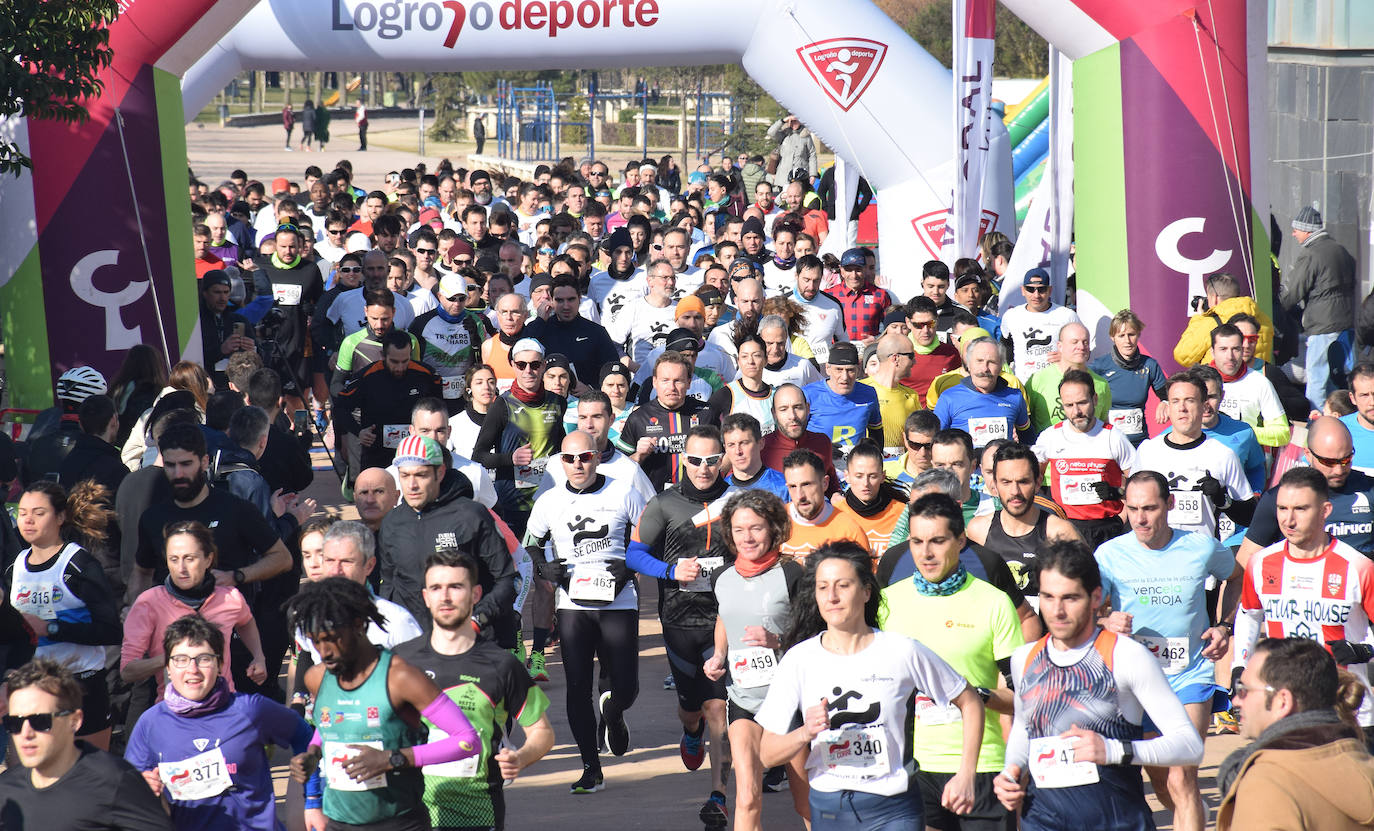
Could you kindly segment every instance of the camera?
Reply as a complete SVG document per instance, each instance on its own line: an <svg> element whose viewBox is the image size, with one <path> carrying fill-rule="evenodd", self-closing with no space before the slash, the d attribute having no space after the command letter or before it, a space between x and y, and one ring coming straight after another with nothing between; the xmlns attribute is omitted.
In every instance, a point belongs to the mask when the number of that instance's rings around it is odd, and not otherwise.
<svg viewBox="0 0 1374 831"><path fill-rule="evenodd" d="M275 307L268 310L261 319L257 327L260 339L274 341L287 318L285 312Z"/></svg>

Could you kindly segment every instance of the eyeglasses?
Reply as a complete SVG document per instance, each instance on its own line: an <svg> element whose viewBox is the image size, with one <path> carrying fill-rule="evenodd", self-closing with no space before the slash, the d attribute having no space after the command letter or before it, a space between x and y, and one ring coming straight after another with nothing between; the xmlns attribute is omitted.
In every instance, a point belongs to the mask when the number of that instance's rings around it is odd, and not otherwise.
<svg viewBox="0 0 1374 831"><path fill-rule="evenodd" d="M543 366L543 361L535 360L537 361L513 361L512 363L515 368L523 371L531 369L538 370Z"/></svg>
<svg viewBox="0 0 1374 831"><path fill-rule="evenodd" d="M909 321L909 326L914 329L930 329L935 327L936 323L932 320L923 322Z"/></svg>
<svg viewBox="0 0 1374 831"><path fill-rule="evenodd" d="M684 458L689 465L695 466L716 467L721 461L724 454L715 454L707 456L687 455Z"/></svg>
<svg viewBox="0 0 1374 831"><path fill-rule="evenodd" d="M894 353L893 357L905 358L914 359L915 351L910 351L908 352L902 352Z"/></svg>
<svg viewBox="0 0 1374 831"><path fill-rule="evenodd" d="M22 716L10 715L3 716L3 723L6 731L12 735L17 735L22 732L24 723L27 721L37 732L46 733L51 730L54 718L70 715L75 711L68 709L50 713L39 713Z"/></svg>
<svg viewBox="0 0 1374 831"><path fill-rule="evenodd" d="M577 463L586 464L590 463L597 455L596 451L588 451L577 453L562 453L560 457L563 463L570 465Z"/></svg>
<svg viewBox="0 0 1374 831"><path fill-rule="evenodd" d="M908 438L905 443L910 450L921 452L928 452L932 450L933 446L933 441L923 443L914 441Z"/></svg>
<svg viewBox="0 0 1374 831"><path fill-rule="evenodd" d="M1312 459L1324 465L1331 467L1344 467L1352 463L1354 453L1352 452L1342 457L1336 458L1326 458L1315 453L1309 449L1307 452Z"/></svg>
<svg viewBox="0 0 1374 831"><path fill-rule="evenodd" d="M341 228L339 229L326 229L326 233L333 236L341 235L345 233L346 229Z"/></svg>
<svg viewBox="0 0 1374 831"><path fill-rule="evenodd" d="M169 665L177 669L186 669L194 662L199 668L208 670L214 668L217 664L219 660L218 656L212 653L204 653L196 656L178 655L171 656L168 660Z"/></svg>
<svg viewBox="0 0 1374 831"><path fill-rule="evenodd" d="M342 274L353 273L360 273L364 270L360 267L339 267L336 272Z"/></svg>
<svg viewBox="0 0 1374 831"><path fill-rule="evenodd" d="M1232 696L1235 701L1243 700L1249 693L1261 691L1271 693L1277 692L1276 688L1270 685L1258 686L1250 686L1241 682L1237 682L1235 691Z"/></svg>
<svg viewBox="0 0 1374 831"><path fill-rule="evenodd" d="M417 255L435 256L437 253L437 249L423 248L416 247L413 252Z"/></svg>
<svg viewBox="0 0 1374 831"><path fill-rule="evenodd" d="M1049 287L1045 286L1033 287L1027 286L1023 286L1023 291L1034 294L1048 293Z"/></svg>

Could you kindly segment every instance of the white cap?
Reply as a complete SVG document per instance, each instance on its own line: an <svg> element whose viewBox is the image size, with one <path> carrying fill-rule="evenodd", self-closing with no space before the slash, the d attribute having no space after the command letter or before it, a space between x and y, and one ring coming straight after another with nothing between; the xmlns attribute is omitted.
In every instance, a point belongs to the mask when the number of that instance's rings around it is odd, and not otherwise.
<svg viewBox="0 0 1374 831"><path fill-rule="evenodd" d="M516 342L511 350L510 354L512 358L517 354L524 352L531 351L537 352L541 358L545 356L545 347L536 339L527 337L521 339Z"/></svg>
<svg viewBox="0 0 1374 831"><path fill-rule="evenodd" d="M452 299L461 295L466 297L468 289L466 278L462 275L457 273L448 273L441 278L438 285L438 291L440 296L446 299Z"/></svg>

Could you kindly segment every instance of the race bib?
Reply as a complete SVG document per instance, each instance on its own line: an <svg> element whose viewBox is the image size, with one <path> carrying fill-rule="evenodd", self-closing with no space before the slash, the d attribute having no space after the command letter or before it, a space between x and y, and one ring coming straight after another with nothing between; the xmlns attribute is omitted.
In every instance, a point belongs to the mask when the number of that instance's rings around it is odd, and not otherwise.
<svg viewBox="0 0 1374 831"><path fill-rule="evenodd" d="M538 487L542 480L550 458L546 457L534 459L527 465L515 467L515 487L521 489Z"/></svg>
<svg viewBox="0 0 1374 831"><path fill-rule="evenodd" d="M886 750L884 730L880 727L871 726L827 730L820 733L812 742L820 749L827 772L838 777L858 780L886 776L891 770Z"/></svg>
<svg viewBox="0 0 1374 831"><path fill-rule="evenodd" d="M367 791L386 787L386 778L385 773L358 783L352 779L344 769L344 764L359 754L359 750L348 745L356 745L381 750L383 746L381 741L355 741L349 742L327 741L323 744L325 768L325 776L328 787L341 791Z"/></svg>
<svg viewBox="0 0 1374 831"><path fill-rule="evenodd" d="M442 377L442 395L444 399L457 399L462 397L464 390L464 380L463 376L458 375Z"/></svg>
<svg viewBox="0 0 1374 831"><path fill-rule="evenodd" d="M177 762L163 762L158 765L159 775L171 798L178 801L187 802L212 798L233 787L232 783L221 748L217 747Z"/></svg>
<svg viewBox="0 0 1374 831"><path fill-rule="evenodd" d="M732 649L729 654L729 667L733 686L740 688L754 688L768 686L776 670L777 664L776 654L773 649L766 647L743 647L738 649Z"/></svg>
<svg viewBox="0 0 1374 831"><path fill-rule="evenodd" d="M584 563L575 566L568 590L569 597L574 601L585 602L585 601L609 603L615 599L616 593L615 580L604 563Z"/></svg>
<svg viewBox="0 0 1374 831"><path fill-rule="evenodd" d="M1138 408L1129 409L1110 409L1108 415L1108 423L1128 434L1137 435L1145 432L1144 417L1143 409Z"/></svg>
<svg viewBox="0 0 1374 831"><path fill-rule="evenodd" d="M1066 505L1095 505L1101 502L1091 485L1103 481L1101 473L1059 476L1061 504Z"/></svg>
<svg viewBox="0 0 1374 831"><path fill-rule="evenodd" d="M936 704L934 700L927 696L917 695L914 702L914 706L916 723L920 726L929 727L961 722L962 713L957 706L951 703L941 707Z"/></svg>
<svg viewBox="0 0 1374 831"><path fill-rule="evenodd" d="M1189 638L1184 637L1168 638L1155 636L1141 635L1135 635L1136 639L1147 647L1155 658L1166 675L1174 675L1186 669L1190 662Z"/></svg>
<svg viewBox="0 0 1374 831"><path fill-rule="evenodd" d="M278 284L274 283L272 287L275 300L278 305L287 306L296 306L300 304L303 289L300 285L286 284Z"/></svg>
<svg viewBox="0 0 1374 831"><path fill-rule="evenodd" d="M32 615L45 620L57 620L57 610L52 607L63 599L63 589L60 585L45 581L30 583L20 583L15 586L12 593L13 604L20 613Z"/></svg>
<svg viewBox="0 0 1374 831"><path fill-rule="evenodd" d="M711 592L711 578L715 572L724 566L724 557L716 557L700 557L697 561L702 571L698 577L684 585L683 590L693 592Z"/></svg>
<svg viewBox="0 0 1374 831"><path fill-rule="evenodd" d="M1170 525L1176 527L1182 525L1203 525L1203 507L1205 496L1199 491L1172 491L1175 502L1174 508L1169 513L1167 519Z"/></svg>
<svg viewBox="0 0 1374 831"><path fill-rule="evenodd" d="M409 424L392 424L381 426L381 436L384 448L396 449L409 434Z"/></svg>
<svg viewBox="0 0 1374 831"><path fill-rule="evenodd" d="M1071 787L1097 783L1101 777L1095 763L1074 761L1074 739L1054 736L1030 740L1029 765L1032 778L1037 787L1044 789Z"/></svg>
<svg viewBox="0 0 1374 831"><path fill-rule="evenodd" d="M1242 400L1238 398L1233 399L1229 398L1224 398L1217 407L1221 412L1237 420L1244 420L1242 417Z"/></svg>
<svg viewBox="0 0 1374 831"><path fill-rule="evenodd" d="M483 752L479 752L467 758L452 762L427 765L423 768L424 776L429 777L460 778L471 778L478 775ZM448 738L449 734L436 726L428 725L429 741L434 742Z"/></svg>
<svg viewBox="0 0 1374 831"><path fill-rule="evenodd" d="M980 448L993 440L1008 438L1008 426L1007 419L1003 417L977 417L968 419L968 427L975 446Z"/></svg>

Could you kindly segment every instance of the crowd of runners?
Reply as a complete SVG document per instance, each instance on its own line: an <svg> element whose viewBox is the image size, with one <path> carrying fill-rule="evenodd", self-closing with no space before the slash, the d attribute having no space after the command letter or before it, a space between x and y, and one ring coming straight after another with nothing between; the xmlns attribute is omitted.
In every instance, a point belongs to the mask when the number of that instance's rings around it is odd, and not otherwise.
<svg viewBox="0 0 1374 831"><path fill-rule="evenodd" d="M1099 343L1039 267L1002 293L1014 242L990 232L973 260L882 263L870 248L834 246L863 205L836 207L832 181L805 168L767 173L760 158L743 155L683 172L665 161L567 160L525 178L439 162L356 182L348 161L270 180L191 181L202 360L168 364L151 346L133 346L116 377L72 367L23 444L0 437L0 480L18 480L15 528L1 520L10 766L0 777L0 828L249 829L494 829L506 828L504 790L561 740L575 745L582 769L566 785L587 802L547 822L596 823L596 793L617 786L616 760L636 746L642 592L652 587L681 727L681 765L700 774L696 815L654 814L655 827L761 828L764 793L789 790L798 828L837 829L1153 829L1144 780L1182 828L1361 828L1374 821L1368 664L1374 656L1374 365L1353 358L1353 268L1309 208L1293 226L1300 259L1283 281L1273 322L1235 276L1215 273L1166 370L1139 347L1146 320L1123 308ZM1198 770L1208 732L1241 730L1251 742L1222 764L1216 817L1200 796ZM311 450L325 450L359 519L342 521L303 495L315 477ZM286 808L276 804L270 746L291 758ZM1290 318L1300 307L1309 353L1296 365ZM561 671L565 700L553 718L543 685ZM890 277L919 270L919 294L896 296Z"/></svg>

